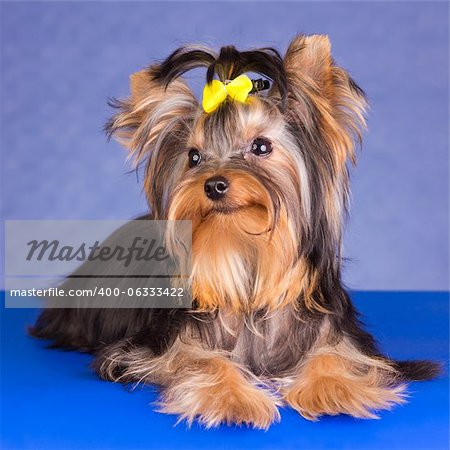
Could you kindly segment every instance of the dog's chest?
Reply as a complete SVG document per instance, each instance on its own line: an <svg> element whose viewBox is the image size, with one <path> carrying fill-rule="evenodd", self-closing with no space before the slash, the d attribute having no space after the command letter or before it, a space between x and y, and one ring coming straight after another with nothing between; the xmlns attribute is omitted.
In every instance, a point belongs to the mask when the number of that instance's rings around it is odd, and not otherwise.
<svg viewBox="0 0 450 450"><path fill-rule="evenodd" d="M278 375L284 373L294 366L309 348L312 337L308 335L308 329L302 323L295 319L293 312L287 308L272 314L266 318L245 317L241 318L231 317L221 317L217 319L215 324L216 346L229 351L233 360L248 367L257 375L264 374Z"/></svg>

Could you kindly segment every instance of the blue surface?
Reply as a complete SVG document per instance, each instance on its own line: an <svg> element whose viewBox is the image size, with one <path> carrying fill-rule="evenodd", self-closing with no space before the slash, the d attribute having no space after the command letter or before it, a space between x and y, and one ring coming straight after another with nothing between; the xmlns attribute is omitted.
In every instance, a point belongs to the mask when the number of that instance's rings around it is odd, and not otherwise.
<svg viewBox="0 0 450 450"><path fill-rule="evenodd" d="M129 219L146 208L134 173L126 176L125 152L115 143L107 144L101 128L111 112L106 103L107 97L127 95L129 75L154 60L164 58L176 47L186 42L203 42L216 47L232 43L243 49L256 46L272 45L284 51L292 37L298 32L330 34L335 59L347 69L367 92L372 108L360 163L353 176L354 205L344 253L354 261L346 269L345 280L353 288L372 290L448 290L448 123L448 71L449 67L448 2L233 2L1 2L1 90L3 217L12 219L31 218L106 218Z"/></svg>
<svg viewBox="0 0 450 450"><path fill-rule="evenodd" d="M118 384L99 381L89 370L90 357L79 353L45 350L43 343L25 336L25 327L34 321L37 310L2 310L2 449L13 449L160 449L365 449L428 449L439 450L448 449L448 380L446 376L431 382L415 383L410 386L410 403L381 414L381 420L358 420L347 417L327 417L316 423L307 422L291 409L282 409L282 422L273 426L266 432L234 427L225 427L207 431L195 425L189 430L182 424L174 427L176 417L155 413L149 404L157 399L157 390L151 387L145 387L130 393ZM448 293L418 293L358 292L353 294L356 304L364 314L369 327L379 339L383 348L390 356L398 358L432 358L448 363Z"/></svg>

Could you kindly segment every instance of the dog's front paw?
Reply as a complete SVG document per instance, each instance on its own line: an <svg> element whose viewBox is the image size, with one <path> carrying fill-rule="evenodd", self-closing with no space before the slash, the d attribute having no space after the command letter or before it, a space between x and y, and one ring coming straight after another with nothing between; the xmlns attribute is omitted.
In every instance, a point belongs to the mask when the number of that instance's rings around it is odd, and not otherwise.
<svg viewBox="0 0 450 450"><path fill-rule="evenodd" d="M260 429L267 429L274 421L278 421L280 417L276 404L276 400L269 394L253 385L241 374L237 370L228 368L218 373L197 373L165 389L163 399L160 405L160 412L179 415L179 421L185 420L190 426L195 419L207 428L216 427L223 423L230 425L235 424L239 425L243 424Z"/></svg>
<svg viewBox="0 0 450 450"><path fill-rule="evenodd" d="M384 384L381 377L376 368L370 368L364 373L355 373L348 369L335 356L324 356L310 365L316 365L313 370L306 370L284 394L284 400L304 417L310 420L316 420L323 415L332 415L345 414L360 418L378 418L374 411L385 409L389 409L395 404L404 403L404 385L392 386Z"/></svg>

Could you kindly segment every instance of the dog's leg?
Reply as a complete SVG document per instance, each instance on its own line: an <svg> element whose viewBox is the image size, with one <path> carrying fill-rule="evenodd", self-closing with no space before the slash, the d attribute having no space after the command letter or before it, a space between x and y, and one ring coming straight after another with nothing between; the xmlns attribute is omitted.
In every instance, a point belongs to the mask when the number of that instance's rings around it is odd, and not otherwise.
<svg viewBox="0 0 450 450"><path fill-rule="evenodd" d="M98 373L104 378L116 381L130 381L156 383L162 386L163 390L159 411L179 415L180 420L186 420L189 425L196 419L208 428L217 426L221 423L234 424L247 424L256 428L267 429L271 423L280 419L276 400L272 395L256 386L259 380L244 368L231 361L225 353L183 343L178 340L167 352L159 356L154 356L147 348L130 345L129 341L111 346L99 355L95 364Z"/></svg>
<svg viewBox="0 0 450 450"><path fill-rule="evenodd" d="M304 360L298 366L294 375L283 392L284 400L304 417L310 420L315 420L322 415L329 415L346 414L360 418L376 418L375 410L388 409L395 404L404 402L404 393L405 386L396 381L397 373L387 360L380 358L368 356L359 351L346 337L333 346L319 341Z"/></svg>

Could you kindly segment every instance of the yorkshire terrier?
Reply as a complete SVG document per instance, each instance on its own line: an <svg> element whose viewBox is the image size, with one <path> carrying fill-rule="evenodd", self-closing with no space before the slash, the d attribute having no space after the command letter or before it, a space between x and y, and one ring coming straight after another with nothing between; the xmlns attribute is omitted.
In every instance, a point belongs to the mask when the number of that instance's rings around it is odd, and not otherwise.
<svg viewBox="0 0 450 450"><path fill-rule="evenodd" d="M92 352L95 356L93 367L103 380L155 383L162 387L160 410L192 423L195 419L207 427L229 424L242 424L265 429L280 418L278 406L287 404L309 420L317 420L319 416L345 414L360 418L375 418L376 412L404 402L406 381L431 379L439 373L439 364L429 361L393 361L379 351L373 337L365 331L341 281L343 220L346 215L349 196L348 162L355 163L355 147L360 143L367 106L365 95L345 70L336 65L331 56L329 39L323 35L298 36L292 41L284 57L271 47L239 52L234 46L223 47L218 54L204 47L182 47L165 60L131 76L131 97L113 104L118 109L105 128L125 145L136 163L145 165L144 187L153 220L192 221L192 272L190 278L193 309L45 309L31 332L34 336L53 340L56 346ZM195 68L206 68L206 83L201 104L181 75Z"/></svg>

